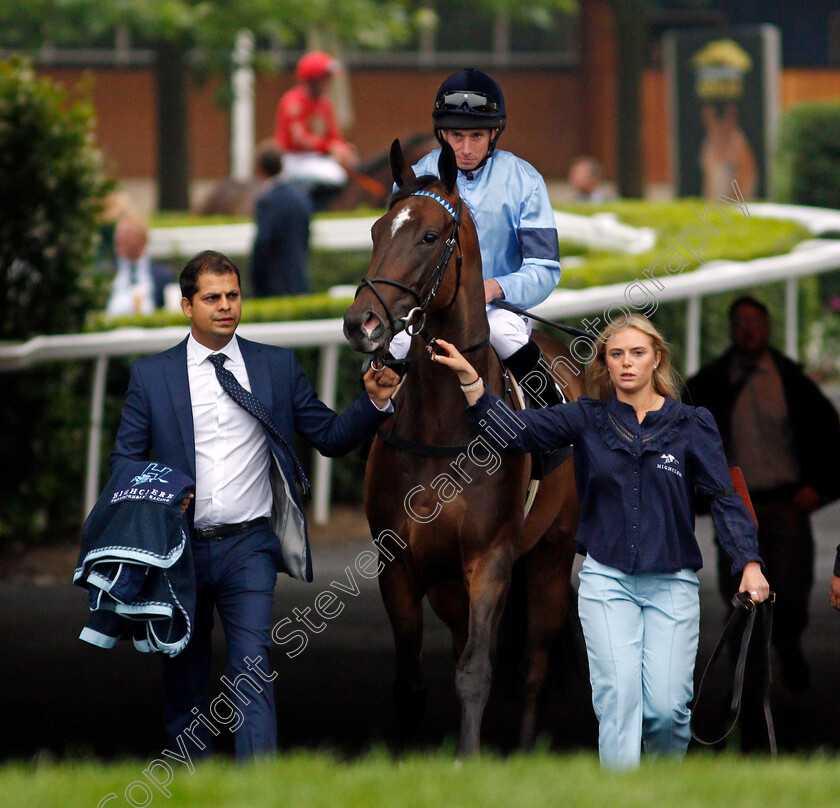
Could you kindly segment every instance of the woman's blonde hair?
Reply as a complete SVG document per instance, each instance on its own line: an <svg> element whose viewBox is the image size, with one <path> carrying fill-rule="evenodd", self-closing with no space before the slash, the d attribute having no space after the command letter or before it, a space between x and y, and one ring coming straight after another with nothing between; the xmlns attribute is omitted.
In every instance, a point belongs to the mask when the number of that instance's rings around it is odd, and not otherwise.
<svg viewBox="0 0 840 808"><path fill-rule="evenodd" d="M634 328L648 336L651 341L654 353L660 353L660 359L653 372L652 381L655 392L666 397L679 398L679 386L671 362L671 352L668 344L653 324L641 314L632 314L629 319L620 324L611 324L604 329L595 344L595 356L587 365L586 372L588 393L593 397L604 400L613 395L615 391L606 362L606 347L615 334L627 328Z"/></svg>

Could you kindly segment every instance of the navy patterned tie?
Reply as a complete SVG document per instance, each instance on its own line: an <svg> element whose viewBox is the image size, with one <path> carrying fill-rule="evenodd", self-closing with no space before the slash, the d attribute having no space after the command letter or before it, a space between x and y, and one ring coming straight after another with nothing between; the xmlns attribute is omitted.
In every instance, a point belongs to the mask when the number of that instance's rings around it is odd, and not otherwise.
<svg viewBox="0 0 840 808"><path fill-rule="evenodd" d="M296 475L305 495L310 496L310 484L294 451L273 421L270 412L254 395L241 385L232 372L223 367L224 363L228 357L223 354L210 354L209 359L215 368L216 376L223 390L229 395L231 399L262 423L285 448L294 465Z"/></svg>

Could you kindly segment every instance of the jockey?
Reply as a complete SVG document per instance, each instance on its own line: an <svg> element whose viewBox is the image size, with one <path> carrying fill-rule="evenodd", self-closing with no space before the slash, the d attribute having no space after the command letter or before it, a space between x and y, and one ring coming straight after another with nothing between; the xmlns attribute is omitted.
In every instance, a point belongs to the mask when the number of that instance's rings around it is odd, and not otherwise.
<svg viewBox="0 0 840 808"><path fill-rule="evenodd" d="M439 142L447 142L454 149L458 170L457 187L474 220L479 240L484 281L485 303L499 298L522 309L528 309L543 301L558 284L560 275L558 235L546 186L542 176L528 163L509 152L495 149L506 122L506 111L503 93L497 82L484 72L474 69L465 69L447 78L438 90L433 115L434 132ZM487 312L490 328L490 343L519 381L536 370L547 384L536 384L545 405L559 403L559 395L550 372L540 360L540 349L529 337L532 327L531 320L514 313L488 305ZM413 166L416 176L436 174L440 150L435 150ZM408 352L411 337L404 330L393 338L390 349L393 358L402 359Z"/></svg>
<svg viewBox="0 0 840 808"><path fill-rule="evenodd" d="M295 75L299 83L282 96L277 109L274 138L283 154L284 180L309 185L340 187L347 182L346 166L354 166L357 161L354 147L344 140L337 125L332 103L325 93L329 82L340 70L340 63L324 52L312 51L303 55L296 66Z"/></svg>

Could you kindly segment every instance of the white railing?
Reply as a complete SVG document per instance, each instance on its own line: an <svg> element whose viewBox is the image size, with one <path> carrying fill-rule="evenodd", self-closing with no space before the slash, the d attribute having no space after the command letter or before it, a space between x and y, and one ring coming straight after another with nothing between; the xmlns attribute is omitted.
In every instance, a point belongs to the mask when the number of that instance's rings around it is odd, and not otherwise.
<svg viewBox="0 0 840 808"><path fill-rule="evenodd" d="M793 357L797 357L797 278L840 269L840 241L805 241L789 254L743 262L715 261L687 274L655 276L659 284L643 279L657 301L687 300L686 351L685 376L699 369L701 300L704 296L730 290L780 281L786 281L786 352ZM156 329L123 328L111 332L37 337L23 344L0 345L0 371L24 368L51 360L96 359L92 389L85 497L88 512L97 497L100 473L101 429L108 361L111 357L150 354L170 347L186 336L187 328L173 327ZM289 347L319 347L321 351L318 384L320 397L329 407L334 407L339 345L344 343L341 319L241 325L238 333L261 342ZM578 290L558 289L533 311L548 320L588 314L603 314L613 304L626 305L627 283ZM221 232L218 228L193 228L205 232L200 240L175 228L166 228L169 248L185 255L210 247L224 251L224 238L229 239L227 250L234 254L241 249L245 225L224 226L228 235L208 238ZM815 232L840 231L840 211L754 203L750 207L751 215L798 220ZM331 461L316 453L313 486L314 521L321 524L328 519ZM323 225L341 223L342 228L328 229L337 244L341 242L339 231L343 228L350 244L357 245L369 245L369 229L372 219L324 220ZM621 237L631 240L635 237L622 224ZM164 239L156 237L156 250L163 250ZM593 227L603 232L604 219Z"/></svg>

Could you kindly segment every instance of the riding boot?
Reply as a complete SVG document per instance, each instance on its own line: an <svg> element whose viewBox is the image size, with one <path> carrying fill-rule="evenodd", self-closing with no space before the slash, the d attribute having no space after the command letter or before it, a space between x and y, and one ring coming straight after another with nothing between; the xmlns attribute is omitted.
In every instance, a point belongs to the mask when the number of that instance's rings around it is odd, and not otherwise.
<svg viewBox="0 0 840 808"><path fill-rule="evenodd" d="M563 402L563 397L549 368L541 358L541 352L538 345L533 340L529 340L526 344L506 359L504 363L531 401L534 408L550 407Z"/></svg>

